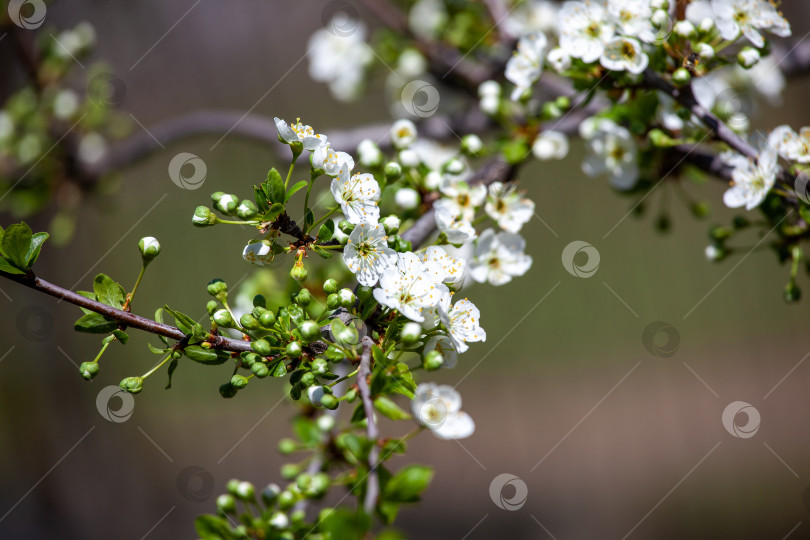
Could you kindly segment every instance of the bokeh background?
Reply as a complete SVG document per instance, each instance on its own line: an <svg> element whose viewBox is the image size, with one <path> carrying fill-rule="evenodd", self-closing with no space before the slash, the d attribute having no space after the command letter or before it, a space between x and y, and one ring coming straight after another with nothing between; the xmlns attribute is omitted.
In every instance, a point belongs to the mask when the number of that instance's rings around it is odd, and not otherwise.
<svg viewBox="0 0 810 540"><path fill-rule="evenodd" d="M615 194L604 181L588 178L578 170L583 150L576 143L567 161L529 165L521 171L521 185L537 203L537 218L523 229L535 264L527 275L502 288L473 285L467 293L481 309L488 342L473 345L456 367L429 378L458 387L478 429L473 437L456 443L421 435L398 465L419 461L436 467L436 476L421 505L402 511L397 527L416 538L810 538L810 344L808 299L790 306L781 299L788 272L766 249L711 265L703 256L709 224L727 222L733 214L720 204L723 185L718 181L689 192L712 203L711 217L699 222L678 204L676 193L666 184L649 198L648 213L623 219L634 201ZM182 364L169 391L154 383L137 397L133 416L124 423L107 422L95 409L100 389L144 370L155 360L146 347L149 336L133 331L128 346L111 345L98 378L89 384L78 375L77 364L95 357L100 340L71 330L80 310L6 281L0 291L0 538L194 538L193 517L214 510L214 499L232 476L262 484L280 480L276 441L289 434L294 405L279 401L287 382L270 380L251 385L233 400L221 400L216 388L230 376L229 368ZM96 52L127 85L123 111L145 126L199 108L246 111L267 117L302 118L322 132L389 120L380 73L360 103L335 103L325 86L310 81L304 56L308 36L322 24L323 1L203 0L125 2L74 0L49 5L47 27L58 28L89 20L99 32ZM164 249L140 288L134 311L147 315L164 303L203 316L206 282L216 276L235 284L253 269L239 257L247 233L235 228L194 229L189 222L193 208L217 190L244 193L274 165L285 166L273 146L235 137L199 136L175 143L118 172L121 190L84 201L73 243L61 248L45 245L37 273L51 282L86 290L98 271L132 284L138 272L137 239L157 235ZM766 129L788 121L796 128L810 123L807 80L793 80L779 108L761 108L755 122ZM201 156L209 169L203 190L178 189L167 176L168 161L182 150ZM587 279L573 277L561 265L562 248L575 239L590 242L602 256L598 273ZM761 426L752 438L734 438L722 425L721 414L734 401L748 402L761 414ZM529 489L525 505L514 512L497 507L490 495L490 482L503 472L517 476ZM678 336L673 355L654 355L643 344L644 331L655 321L667 322ZM6 92L21 77L8 42L0 42L0 64ZM797 39L810 29L807 4L784 2ZM653 224L659 204L671 207L672 231L658 234ZM403 435L408 426L383 424L386 435ZM47 214L31 221L35 231L47 226ZM371 28L379 23L359 9ZM666 347L666 335L658 334L658 347Z"/></svg>

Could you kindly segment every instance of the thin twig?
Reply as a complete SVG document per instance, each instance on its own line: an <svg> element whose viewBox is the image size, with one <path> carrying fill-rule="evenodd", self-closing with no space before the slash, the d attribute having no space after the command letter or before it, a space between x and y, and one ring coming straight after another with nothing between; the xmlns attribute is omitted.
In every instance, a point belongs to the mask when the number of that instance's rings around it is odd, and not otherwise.
<svg viewBox="0 0 810 540"><path fill-rule="evenodd" d="M379 480L377 471L379 456L379 447L377 443L379 433L374 417L374 406L369 385L369 379L371 375L371 361L373 341L369 336L365 336L362 341L362 352L358 369L357 382L359 392L363 405L367 421L366 433L371 446L368 458L369 472L367 478L364 507L365 513L372 516L379 494Z"/></svg>

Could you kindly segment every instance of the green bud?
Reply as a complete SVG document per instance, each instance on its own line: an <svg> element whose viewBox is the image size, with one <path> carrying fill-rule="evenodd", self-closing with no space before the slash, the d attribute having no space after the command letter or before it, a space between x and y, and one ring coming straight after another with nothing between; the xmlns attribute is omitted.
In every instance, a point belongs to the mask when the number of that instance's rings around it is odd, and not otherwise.
<svg viewBox="0 0 810 540"><path fill-rule="evenodd" d="M354 229L355 225L344 219L345 220L341 220L338 224L338 229L339 227L340 231L349 236Z"/></svg>
<svg viewBox="0 0 810 540"><path fill-rule="evenodd" d="M227 482L226 487L226 489L231 495L236 496L238 492L237 490L240 482L238 479L231 479Z"/></svg>
<svg viewBox="0 0 810 540"><path fill-rule="evenodd" d="M252 483L245 481L240 481L236 487L236 496L241 499L246 501L250 501L254 500L255 496L255 489Z"/></svg>
<svg viewBox="0 0 810 540"><path fill-rule="evenodd" d="M322 358L315 358L311 364L312 372L318 374L324 374L328 372L328 363L326 359Z"/></svg>
<svg viewBox="0 0 810 540"><path fill-rule="evenodd" d="M206 309L209 315L212 316L216 312L219 307L219 303L215 300L209 300L206 305Z"/></svg>
<svg viewBox="0 0 810 540"><path fill-rule="evenodd" d="M395 235L398 231L401 225L401 221L399 217L395 215L389 215L380 221L384 228L387 235Z"/></svg>
<svg viewBox="0 0 810 540"><path fill-rule="evenodd" d="M223 296L227 297L227 284L222 280L217 278L210 281L207 285L207 292L218 299Z"/></svg>
<svg viewBox="0 0 810 540"><path fill-rule="evenodd" d="M276 320L276 314L269 310L261 314L259 318L259 322L263 328L272 328Z"/></svg>
<svg viewBox="0 0 810 540"><path fill-rule="evenodd" d="M328 394L324 394L321 398L321 405L328 409L333 410L337 409L339 405L339 400L334 395Z"/></svg>
<svg viewBox="0 0 810 540"><path fill-rule="evenodd" d="M236 195L228 194L222 194L214 203L215 208L224 214L231 215L235 212L236 208L238 205L239 200Z"/></svg>
<svg viewBox="0 0 810 540"><path fill-rule="evenodd" d="M278 503L280 508L284 510L289 509L293 507L297 500L297 496L293 493L291 491L285 490L278 495ZM296 476L294 475L291 477L285 479L291 480ZM296 475L298 470L296 466ZM284 476L283 471L281 476Z"/></svg>
<svg viewBox="0 0 810 540"><path fill-rule="evenodd" d="M712 226L709 231L709 235L711 239L719 241L727 239L732 235L732 230L728 228L720 226Z"/></svg>
<svg viewBox="0 0 810 540"><path fill-rule="evenodd" d="M562 116L563 112L554 102L546 102L542 105L541 110L544 118L550 119L554 119L558 118Z"/></svg>
<svg viewBox="0 0 810 540"><path fill-rule="evenodd" d="M325 281L323 286L323 290L325 294L330 295L338 292L339 288L339 283L334 279L330 278Z"/></svg>
<svg viewBox="0 0 810 540"><path fill-rule="evenodd" d="M676 86L681 87L686 85L690 83L692 77L690 72L685 68L682 67L675 70L672 75L672 81Z"/></svg>
<svg viewBox="0 0 810 540"><path fill-rule="evenodd" d="M211 198L213 203L216 203L226 194L222 191L216 191L218 192L214 192L211 194Z"/></svg>
<svg viewBox="0 0 810 540"><path fill-rule="evenodd" d="M338 294L339 302L341 306L347 309L351 308L356 302L356 296L351 290L347 288L342 288Z"/></svg>
<svg viewBox="0 0 810 540"><path fill-rule="evenodd" d="M702 218L707 217L710 211L710 205L706 202L701 201L695 203L691 205L690 209L692 213L695 217Z"/></svg>
<svg viewBox="0 0 810 540"><path fill-rule="evenodd" d="M272 514L268 521L270 527L276 530L283 530L288 528L290 523L288 516L284 513L279 511ZM283 534L281 537L282 540L287 540L287 538L294 539L294 535L289 535Z"/></svg>
<svg viewBox="0 0 810 540"><path fill-rule="evenodd" d="M193 226L202 227L212 226L216 224L218 220L217 216L208 208L204 206L198 206L195 210L192 220Z"/></svg>
<svg viewBox="0 0 810 540"><path fill-rule="evenodd" d="M409 322L404 325L400 333L400 339L404 345L409 346L414 344L420 339L422 332L422 328L420 324L413 322Z"/></svg>
<svg viewBox="0 0 810 540"><path fill-rule="evenodd" d="M236 510L236 504L235 500L233 496L229 494L222 494L217 498L216 503L217 508L220 513L225 514L235 514Z"/></svg>
<svg viewBox="0 0 810 540"><path fill-rule="evenodd" d="M244 366L251 367L257 362L261 362L261 357L255 353L249 352L251 353L242 353L242 363Z"/></svg>
<svg viewBox="0 0 810 540"><path fill-rule="evenodd" d="M317 497L323 496L328 490L331 484L331 479L326 473L318 473L313 475L309 486L309 493L314 496Z"/></svg>
<svg viewBox="0 0 810 540"><path fill-rule="evenodd" d="M373 299L373 288L368 286L360 285L357 289L357 296L361 304L365 304L369 302L369 301Z"/></svg>
<svg viewBox="0 0 810 540"><path fill-rule="evenodd" d="M266 378L269 374L269 369L267 365L262 362L255 362L251 367L251 371L255 374L257 378Z"/></svg>
<svg viewBox="0 0 810 540"><path fill-rule="evenodd" d="M228 328L232 328L236 326L234 321L229 311L225 309L220 309L214 313L213 317L214 321L219 326Z"/></svg>
<svg viewBox="0 0 810 540"><path fill-rule="evenodd" d="M158 241L153 237L144 237L139 240L138 246L141 253L144 264L147 264L157 257L160 253L161 247Z"/></svg>
<svg viewBox="0 0 810 540"><path fill-rule="evenodd" d="M483 149L483 143L479 136L474 134L469 134L462 137L460 148L462 152L468 155L473 156L480 154Z"/></svg>
<svg viewBox="0 0 810 540"><path fill-rule="evenodd" d="M307 320L302 322L299 327L300 332L303 339L307 342L315 341L321 337L320 327L316 322L311 320Z"/></svg>
<svg viewBox="0 0 810 540"><path fill-rule="evenodd" d="M303 510L297 510L292 512L290 516L290 520L292 524L299 527L305 525L306 516L306 512ZM317 538L313 538L314 535L308 535L308 540L318 540Z"/></svg>
<svg viewBox="0 0 810 540"><path fill-rule="evenodd" d="M270 507L278 498L281 491L278 485L274 484L270 484L264 488L261 494L262 500L266 506Z"/></svg>
<svg viewBox="0 0 810 540"><path fill-rule="evenodd" d="M294 265L290 273L290 277L299 282L303 282L307 277L308 273L304 265L302 260L298 260Z"/></svg>
<svg viewBox="0 0 810 540"><path fill-rule="evenodd" d="M344 400L348 402L353 402L357 399L359 390L355 387L351 387L344 395Z"/></svg>
<svg viewBox="0 0 810 540"><path fill-rule="evenodd" d="M407 252L412 251L412 244L410 241L406 240L400 236L397 236L397 243L395 249L398 252L403 253Z"/></svg>
<svg viewBox="0 0 810 540"><path fill-rule="evenodd" d="M219 392L222 397L227 399L235 396L237 392L237 389L233 387L230 383L223 383L219 388Z"/></svg>
<svg viewBox="0 0 810 540"><path fill-rule="evenodd" d="M335 513L335 509L333 508L323 508L319 513L319 515L318 522L322 522L327 519Z"/></svg>
<svg viewBox="0 0 810 540"><path fill-rule="evenodd" d="M120 388L132 394L136 394L142 391L143 387L143 377L129 377L122 380L119 385Z"/></svg>
<svg viewBox="0 0 810 540"><path fill-rule="evenodd" d="M384 168L384 173L387 181L395 181L402 176L402 168L400 164L396 162L388 162Z"/></svg>
<svg viewBox="0 0 810 540"><path fill-rule="evenodd" d="M303 349L301 343L297 341L293 341L288 343L286 347L286 354L291 358L298 358L302 355Z"/></svg>
<svg viewBox="0 0 810 540"><path fill-rule="evenodd" d="M272 353L272 349L270 343L266 339L262 338L251 343L251 348L257 353L262 356L268 356Z"/></svg>
<svg viewBox="0 0 810 540"><path fill-rule="evenodd" d="M309 487L312 480L312 475L305 473L301 473L303 474L298 475L296 479L296 486L303 492L307 491Z"/></svg>
<svg viewBox="0 0 810 540"><path fill-rule="evenodd" d="M99 364L95 362L84 362L80 365L79 370L83 378L88 381L93 379L97 375L100 370Z"/></svg>
<svg viewBox="0 0 810 540"><path fill-rule="evenodd" d="M236 215L240 218L245 220L249 220L253 218L257 215L258 209L255 204L255 203L249 200L242 200L236 209Z"/></svg>
<svg viewBox="0 0 810 540"><path fill-rule="evenodd" d="M801 297L801 289L792 281L787 284L783 294L783 297L786 302L789 303L797 302Z"/></svg>
<svg viewBox="0 0 810 540"><path fill-rule="evenodd" d="M283 464L280 472L282 477L286 480L292 480L296 478L300 472L300 467L295 464Z"/></svg>
<svg viewBox="0 0 810 540"><path fill-rule="evenodd" d="M671 138L670 136L660 129L652 129L648 134L648 138L653 145L657 147L662 148L670 147L676 144L676 141Z"/></svg>
<svg viewBox="0 0 810 540"><path fill-rule="evenodd" d="M334 345L329 345L326 352L326 355L329 360L336 361L341 360L345 358L345 354L337 347Z"/></svg>
<svg viewBox="0 0 810 540"><path fill-rule="evenodd" d="M304 387L309 387L316 383L316 379L315 374L310 371L303 374L300 380L300 384Z"/></svg>
<svg viewBox="0 0 810 540"><path fill-rule="evenodd" d="M327 298L327 309L332 310L337 309L340 305L340 299L338 295L334 293L329 295Z"/></svg>
<svg viewBox="0 0 810 540"><path fill-rule="evenodd" d="M423 368L427 371L433 371L438 369L442 367L444 360L440 352L436 350L431 351L423 357L422 362Z"/></svg>
<svg viewBox="0 0 810 540"><path fill-rule="evenodd" d="M564 110L568 110L571 106L571 102L569 97L565 96L560 96L555 99L555 104L559 109Z"/></svg>
<svg viewBox="0 0 810 540"><path fill-rule="evenodd" d="M254 330L259 328L259 323L256 319L252 314L246 314L242 315L240 319L241 326L249 330Z"/></svg>
<svg viewBox="0 0 810 540"><path fill-rule="evenodd" d="M302 307L307 307L311 303L312 299L311 292L310 294L309 290L304 288L298 292L294 299L295 303Z"/></svg>
<svg viewBox="0 0 810 540"><path fill-rule="evenodd" d="M249 382L247 377L237 374L232 377L230 382L231 386L238 390L243 388L247 386L248 382Z"/></svg>
<svg viewBox="0 0 810 540"><path fill-rule="evenodd" d="M281 453L287 455L292 453L298 450L298 443L294 440L290 438L284 438L279 441L278 448Z"/></svg>

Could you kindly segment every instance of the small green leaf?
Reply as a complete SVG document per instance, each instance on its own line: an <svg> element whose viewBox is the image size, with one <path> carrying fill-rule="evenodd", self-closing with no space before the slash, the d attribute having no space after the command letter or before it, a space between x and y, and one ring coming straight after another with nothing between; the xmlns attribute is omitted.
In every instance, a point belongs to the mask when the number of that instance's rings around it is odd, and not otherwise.
<svg viewBox="0 0 810 540"><path fill-rule="evenodd" d="M403 468L393 477L389 480L383 491L383 499L388 501L399 502L413 502L418 501L420 494L428 487L433 475L433 470L428 467L417 465L411 465Z"/></svg>
<svg viewBox="0 0 810 540"><path fill-rule="evenodd" d="M275 366L271 373L273 377L282 377L286 376L287 372L286 366L282 360L279 360Z"/></svg>
<svg viewBox="0 0 810 540"><path fill-rule="evenodd" d="M302 180L290 187L286 194L284 201L286 204L289 200L295 193L308 185L308 181Z"/></svg>
<svg viewBox="0 0 810 540"><path fill-rule="evenodd" d="M235 537L232 533L225 518L207 514L198 516L195 520L195 530L202 540L229 540Z"/></svg>
<svg viewBox="0 0 810 540"><path fill-rule="evenodd" d="M254 185L254 199L256 203L259 213L265 213L269 208L267 201L267 197L263 189L258 187Z"/></svg>
<svg viewBox="0 0 810 540"><path fill-rule="evenodd" d="M284 205L281 203L274 203L269 209L263 216L263 221L273 221L277 219L284 211Z"/></svg>
<svg viewBox="0 0 810 540"><path fill-rule="evenodd" d="M125 301L126 294L122 286L113 280L108 276L104 274L98 274L93 281L93 287L97 300L102 303L117 309L121 309Z"/></svg>
<svg viewBox="0 0 810 540"><path fill-rule="evenodd" d="M147 341L147 345L150 351L154 354L163 355L167 353L171 349L163 349L155 347L149 343Z"/></svg>
<svg viewBox="0 0 810 540"><path fill-rule="evenodd" d="M31 268L38 258L43 243L49 238L49 234L46 232L39 232L34 234L33 234L29 248L29 249L26 255L26 264L27 268Z"/></svg>
<svg viewBox="0 0 810 540"><path fill-rule="evenodd" d="M333 257L333 253L332 252L321 247L317 245L312 245L313 250L320 256L325 259L328 259Z"/></svg>
<svg viewBox="0 0 810 540"><path fill-rule="evenodd" d="M0 271L2 271L11 274L25 274L25 271L15 267L6 259L0 256Z"/></svg>
<svg viewBox="0 0 810 540"><path fill-rule="evenodd" d="M335 224L333 220L328 219L320 226L318 234L318 239L322 242L327 242L331 240L333 236L335 228Z"/></svg>
<svg viewBox="0 0 810 540"><path fill-rule="evenodd" d="M100 334L106 334L116 330L119 322L98 313L92 312L84 315L74 323L74 330L80 332Z"/></svg>
<svg viewBox="0 0 810 540"><path fill-rule="evenodd" d="M309 446L314 446L320 443L322 438L322 433L315 422L303 417L298 417L294 420L293 429L300 441Z"/></svg>
<svg viewBox="0 0 810 540"><path fill-rule="evenodd" d="M165 389L170 389L172 382L172 377L179 364L179 358L174 358L171 362L168 368L168 381Z"/></svg>
<svg viewBox="0 0 810 540"><path fill-rule="evenodd" d="M388 398L383 396L379 396L373 402L376 409L385 416L393 420L405 420L410 418L409 414L403 410L394 402Z"/></svg>
<svg viewBox="0 0 810 540"><path fill-rule="evenodd" d="M355 512L344 509L337 509L332 512L320 522L319 528L326 538L333 540L354 540L365 537L365 533L371 528L371 516L367 516L361 512Z"/></svg>
<svg viewBox="0 0 810 540"><path fill-rule="evenodd" d="M285 190L284 183L279 172L274 168L268 172L267 179L265 183L268 200L273 203L283 203L285 199Z"/></svg>
<svg viewBox="0 0 810 540"><path fill-rule="evenodd" d="M304 230L307 231L311 228L314 223L314 215L311 209L309 207L306 211L304 221Z"/></svg>
<svg viewBox="0 0 810 540"><path fill-rule="evenodd" d="M123 346L126 344L129 338L128 334L120 329L113 330L113 334Z"/></svg>
<svg viewBox="0 0 810 540"><path fill-rule="evenodd" d="M219 365L228 360L229 355L210 349L203 349L202 347L195 345L184 347L183 353L192 360L196 362L208 365Z"/></svg>
<svg viewBox="0 0 810 540"><path fill-rule="evenodd" d="M387 501L381 501L377 508L378 513L384 523L390 525L395 521L399 510L399 503ZM384 538L389 538L398 539L403 538L399 535L390 536L387 532L377 536L377 540Z"/></svg>
<svg viewBox="0 0 810 540"><path fill-rule="evenodd" d="M5 230L0 242L4 256L13 265L22 270L27 270L27 256L32 240L32 231L26 223L22 222L10 226Z"/></svg>
<svg viewBox="0 0 810 540"><path fill-rule="evenodd" d="M186 335L191 335L194 329L197 324L192 318L178 311L173 310L166 305L163 309L167 312L172 315L178 328Z"/></svg>

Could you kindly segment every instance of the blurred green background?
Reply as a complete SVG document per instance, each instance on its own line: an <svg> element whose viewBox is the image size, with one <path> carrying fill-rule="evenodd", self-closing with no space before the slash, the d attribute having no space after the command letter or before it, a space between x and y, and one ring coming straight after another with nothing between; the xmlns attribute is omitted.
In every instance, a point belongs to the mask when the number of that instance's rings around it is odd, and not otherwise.
<svg viewBox="0 0 810 540"><path fill-rule="evenodd" d="M709 224L728 222L733 214L721 205L722 183L686 187L693 196L712 202L712 216L700 222L679 205L672 187L664 184L649 198L645 215L629 217L605 237L635 203L579 171L582 149L577 143L562 163L534 163L520 171L521 185L536 202L538 217L523 229L535 264L526 276L500 288L476 285L466 293L480 308L488 342L473 345L455 369L422 378L457 385L478 428L473 437L456 443L421 435L396 465L417 461L436 466L436 476L421 505L403 511L397 525L412 538L613 538L784 538L810 538L810 437L809 300L787 306L780 296L789 272L766 249L711 265L703 256ZM181 364L170 391L157 381L137 397L133 416L123 424L105 421L95 408L100 389L146 370L156 358L145 349L149 336L133 331L128 346L111 345L92 384L81 380L76 365L95 356L100 339L71 331L80 310L8 282L0 282L0 538L194 538L193 517L214 510L214 499L232 476L262 484L280 481L277 440L287 435L294 405L281 400L287 382L267 380L251 385L233 400L221 400L216 388L230 376L229 368ZM322 132L388 120L380 70L365 98L353 105L335 103L325 86L310 81L303 56L309 35L320 26L325 2L238 1L124 2L76 0L50 5L47 24L60 29L86 19L98 29L97 52L127 85L123 110L148 127L168 117L202 108L237 110L306 121ZM217 190L244 194L273 166L286 167L273 148L231 136L211 150L218 136L183 140L120 172L121 191L85 201L72 245L58 249L46 245L37 267L41 278L76 289L89 289L94 275L104 271L129 286L139 271L138 238L157 235L164 249L140 288L134 311L147 316L163 303L203 316L206 282L215 276L234 283L253 270L239 255L249 232L233 228L194 229L190 223L193 208ZM756 122L764 130L789 121L795 128L810 123L807 80L791 81L781 108L760 110ZM168 161L182 151L200 155L209 167L204 187L195 191L179 190L167 176ZM602 255L598 273L586 280L567 274L560 261L561 250L574 239L590 242ZM720 421L725 406L738 399L752 404L762 415L759 431L749 439L731 437ZM515 511L502 510L490 499L490 482L501 473L513 473L529 486L526 505ZM668 359L651 355L642 344L643 331L653 321L666 321L678 331L680 347ZM807 5L785 5L797 39L809 29ZM656 233L653 224L663 196L668 199L673 226L669 235ZM2 72L15 73L9 44L0 41ZM383 423L384 435L401 436L410 426ZM47 215L31 223L35 231L47 226ZM204 470L189 480L192 465ZM155 46L133 70L131 64Z"/></svg>

